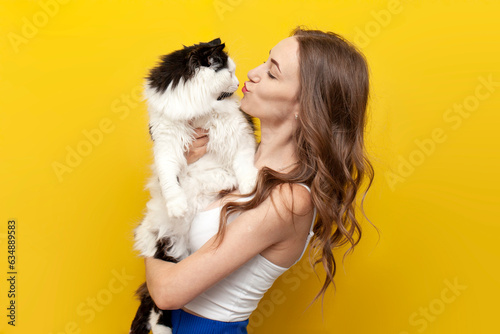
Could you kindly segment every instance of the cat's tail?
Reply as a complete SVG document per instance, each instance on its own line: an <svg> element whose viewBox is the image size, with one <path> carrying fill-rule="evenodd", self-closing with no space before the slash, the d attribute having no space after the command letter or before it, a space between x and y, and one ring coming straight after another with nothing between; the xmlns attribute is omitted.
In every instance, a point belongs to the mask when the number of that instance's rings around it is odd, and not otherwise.
<svg viewBox="0 0 500 334"><path fill-rule="evenodd" d="M149 293L146 282L137 289L135 294L141 302L131 326L129 334L149 334L151 328L150 321L150 316L152 309L156 306L154 302Z"/></svg>
<svg viewBox="0 0 500 334"><path fill-rule="evenodd" d="M129 334L148 334L151 330L155 333L172 333L172 322L171 311L167 310L161 310L157 307L149 293L146 283L143 283L136 291L136 295L141 302L131 326Z"/></svg>

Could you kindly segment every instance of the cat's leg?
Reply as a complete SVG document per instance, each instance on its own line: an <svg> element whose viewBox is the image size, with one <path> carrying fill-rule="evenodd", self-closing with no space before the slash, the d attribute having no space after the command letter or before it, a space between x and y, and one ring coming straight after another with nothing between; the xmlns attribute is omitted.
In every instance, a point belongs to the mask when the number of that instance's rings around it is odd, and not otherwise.
<svg viewBox="0 0 500 334"><path fill-rule="evenodd" d="M255 187L258 171L254 166L254 159L256 144L253 132L245 117L239 109L236 101L228 100L220 107L225 109L224 114L214 121L213 131L218 135L213 139L214 148L228 164L236 176L238 182L238 186L241 193L250 193ZM212 137L208 144L211 145Z"/></svg>
<svg viewBox="0 0 500 334"><path fill-rule="evenodd" d="M141 224L135 229L134 234L135 238L134 249L140 252L140 255L144 257L152 257L156 251L156 242L158 237L158 233L147 228L147 225Z"/></svg>
<svg viewBox="0 0 500 334"><path fill-rule="evenodd" d="M135 242L134 247L138 252L139 250L141 256L147 257L151 257L155 255L157 241L161 236L159 233L161 228L168 227L169 221L164 200L161 193L155 169L153 167L153 175L150 179L146 187L149 191L151 196L150 200L146 203L147 211L141 223L134 231Z"/></svg>
<svg viewBox="0 0 500 334"><path fill-rule="evenodd" d="M255 187L259 170L254 165L255 147L255 139L249 127L246 123L240 123L245 125L240 128L241 133L238 139L238 148L234 157L233 164L232 166L236 175L241 193L250 193Z"/></svg>
<svg viewBox="0 0 500 334"><path fill-rule="evenodd" d="M209 156L208 155L203 157L194 164L190 165L188 169L188 176L182 180L182 185L190 199L190 204L193 208L195 212L205 209L208 205L217 199L218 195L221 190L231 190L237 188L238 182L233 172L231 169L222 167L222 163L216 160L213 155Z"/></svg>
<svg viewBox="0 0 500 334"><path fill-rule="evenodd" d="M184 216L188 209L188 201L185 193L179 184L178 179L182 169L186 167L187 163L184 154L184 142L182 138L178 138L173 135L167 135L163 137L155 138L154 149L155 164L159 179L160 188L166 203L167 212L170 217L180 218Z"/></svg>

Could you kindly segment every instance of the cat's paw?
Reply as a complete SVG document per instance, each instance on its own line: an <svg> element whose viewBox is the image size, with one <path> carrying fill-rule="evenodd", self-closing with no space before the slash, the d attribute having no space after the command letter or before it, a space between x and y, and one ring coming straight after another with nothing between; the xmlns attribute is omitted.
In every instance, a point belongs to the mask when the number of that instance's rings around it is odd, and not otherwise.
<svg viewBox="0 0 500 334"><path fill-rule="evenodd" d="M239 189L242 194L251 193L254 189L257 181L258 171L257 169L253 169L251 172L247 172L244 177L242 177L239 183Z"/></svg>
<svg viewBox="0 0 500 334"><path fill-rule="evenodd" d="M180 195L174 199L169 200L166 205L169 217L174 218L181 218L185 216L188 210L188 204L187 199L184 195Z"/></svg>
<svg viewBox="0 0 500 334"><path fill-rule="evenodd" d="M158 232L152 231L145 226L145 224L141 224L135 229L134 234L134 238L135 242L134 245L134 249L140 253L140 256L147 257L153 256L155 252L155 248L157 235Z"/></svg>

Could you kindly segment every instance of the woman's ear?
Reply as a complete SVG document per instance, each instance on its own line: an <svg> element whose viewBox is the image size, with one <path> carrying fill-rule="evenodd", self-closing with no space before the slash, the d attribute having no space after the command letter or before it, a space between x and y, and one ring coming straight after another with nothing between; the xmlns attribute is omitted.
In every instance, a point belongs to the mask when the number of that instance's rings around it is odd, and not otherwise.
<svg viewBox="0 0 500 334"><path fill-rule="evenodd" d="M293 106L292 109L293 114L300 115L297 117L300 117L301 113L301 108L299 96L298 98L297 96L293 102Z"/></svg>

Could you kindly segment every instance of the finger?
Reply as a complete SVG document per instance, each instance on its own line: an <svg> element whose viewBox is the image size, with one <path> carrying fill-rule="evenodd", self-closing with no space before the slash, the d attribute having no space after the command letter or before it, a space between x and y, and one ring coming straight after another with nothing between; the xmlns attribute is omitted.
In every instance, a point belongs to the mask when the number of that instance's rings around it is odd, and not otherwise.
<svg viewBox="0 0 500 334"><path fill-rule="evenodd" d="M195 138L197 139L208 135L208 130L201 128L196 128L194 129L195 133Z"/></svg>
<svg viewBox="0 0 500 334"><path fill-rule="evenodd" d="M187 163L190 164L195 162L201 158L206 152L206 147L202 147L198 148L195 148L190 151L187 155Z"/></svg>
<svg viewBox="0 0 500 334"><path fill-rule="evenodd" d="M192 147L196 149L197 148L206 147L207 143L208 145L209 140L208 136L204 136L199 138L198 138L193 142Z"/></svg>
<svg viewBox="0 0 500 334"><path fill-rule="evenodd" d="M206 154L207 153L207 149L206 146L202 146L204 147L200 147L193 150L193 155L198 159L202 156Z"/></svg>

